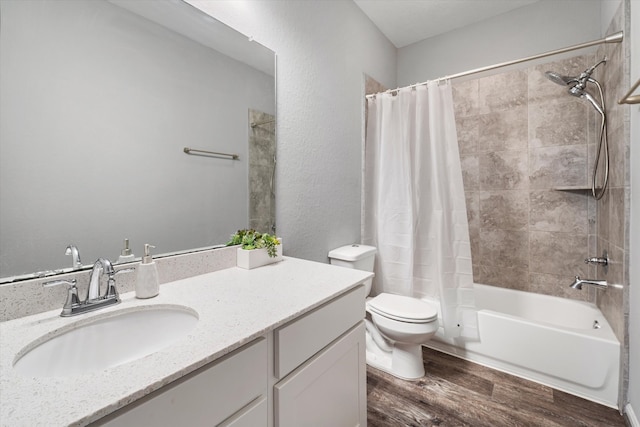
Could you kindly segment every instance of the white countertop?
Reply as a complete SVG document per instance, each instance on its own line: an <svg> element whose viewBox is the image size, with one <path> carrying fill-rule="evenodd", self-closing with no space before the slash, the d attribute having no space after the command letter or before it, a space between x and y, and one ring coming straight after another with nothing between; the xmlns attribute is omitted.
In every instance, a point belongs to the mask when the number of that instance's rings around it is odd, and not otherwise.
<svg viewBox="0 0 640 427"><path fill-rule="evenodd" d="M132 292L121 295L121 304L75 317L63 318L59 316L60 309L0 323L0 426L45 426L85 425L110 413L224 355L296 317L311 310L370 277L371 273L286 257L280 262L248 271L235 267L161 285L159 296L148 300L136 299ZM95 373L65 377L28 377L17 374L13 368L15 356L23 348L39 338L72 323L133 307L166 304L187 306L197 311L200 320L190 334L173 345L136 361Z"/></svg>

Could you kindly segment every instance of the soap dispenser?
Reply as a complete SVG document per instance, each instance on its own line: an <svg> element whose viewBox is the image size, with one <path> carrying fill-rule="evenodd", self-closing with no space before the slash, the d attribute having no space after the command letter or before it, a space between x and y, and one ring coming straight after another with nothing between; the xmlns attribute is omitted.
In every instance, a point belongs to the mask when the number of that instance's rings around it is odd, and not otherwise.
<svg viewBox="0 0 640 427"><path fill-rule="evenodd" d="M131 250L129 246L129 239L125 238L124 241L124 248L123 248L119 257L117 261L118 264L130 262L134 261L135 257Z"/></svg>
<svg viewBox="0 0 640 427"><path fill-rule="evenodd" d="M159 293L159 284L157 268L156 264L150 254L150 248L154 248L156 247L149 244L144 244L144 256L137 270L137 278L135 288L136 297L145 299L157 296Z"/></svg>

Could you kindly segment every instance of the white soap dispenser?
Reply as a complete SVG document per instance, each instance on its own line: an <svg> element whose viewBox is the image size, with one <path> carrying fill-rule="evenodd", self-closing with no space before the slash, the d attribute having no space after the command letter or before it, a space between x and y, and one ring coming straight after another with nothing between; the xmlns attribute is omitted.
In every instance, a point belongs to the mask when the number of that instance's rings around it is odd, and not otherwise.
<svg viewBox="0 0 640 427"><path fill-rule="evenodd" d="M117 262L119 264L123 263L132 262L134 261L135 257L131 250L129 246L129 239L125 238L124 241L124 247L121 252L121 254L118 259Z"/></svg>
<svg viewBox="0 0 640 427"><path fill-rule="evenodd" d="M159 293L159 284L157 268L156 264L150 254L150 248L154 248L156 247L149 244L144 244L144 256L137 270L137 278L135 288L136 297L145 299L157 296Z"/></svg>

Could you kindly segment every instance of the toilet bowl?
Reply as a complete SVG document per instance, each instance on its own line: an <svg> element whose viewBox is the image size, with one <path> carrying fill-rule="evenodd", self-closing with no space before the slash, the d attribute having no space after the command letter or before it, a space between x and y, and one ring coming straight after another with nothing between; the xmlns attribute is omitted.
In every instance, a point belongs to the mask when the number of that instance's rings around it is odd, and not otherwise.
<svg viewBox="0 0 640 427"><path fill-rule="evenodd" d="M365 322L367 334L366 339L366 363L402 379L416 379L424 376L424 367L421 346L431 339L438 329L437 310L431 305L415 298L387 293L382 293L372 298L367 298L366 308L367 316ZM373 271L376 247L362 245L347 245L333 250L328 254L332 264L368 271ZM366 285L366 296L371 292L371 280Z"/></svg>

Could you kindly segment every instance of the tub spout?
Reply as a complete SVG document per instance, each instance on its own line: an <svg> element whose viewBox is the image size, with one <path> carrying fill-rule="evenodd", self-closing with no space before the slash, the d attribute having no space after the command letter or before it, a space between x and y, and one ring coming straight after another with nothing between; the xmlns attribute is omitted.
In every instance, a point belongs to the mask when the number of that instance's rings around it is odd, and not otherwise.
<svg viewBox="0 0 640 427"><path fill-rule="evenodd" d="M592 286L599 289L606 289L608 285L606 280L600 280L582 279L578 276L575 276L575 280L570 286L571 288L581 290L583 284Z"/></svg>

